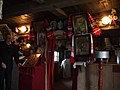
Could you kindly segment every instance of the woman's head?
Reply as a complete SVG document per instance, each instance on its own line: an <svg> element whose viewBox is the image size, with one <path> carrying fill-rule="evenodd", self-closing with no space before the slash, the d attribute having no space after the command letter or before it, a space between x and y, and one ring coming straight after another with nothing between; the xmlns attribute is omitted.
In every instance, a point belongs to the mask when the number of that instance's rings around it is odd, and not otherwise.
<svg viewBox="0 0 120 90"><path fill-rule="evenodd" d="M7 33L5 39L5 41L9 43L10 42L12 42L12 35L9 33Z"/></svg>

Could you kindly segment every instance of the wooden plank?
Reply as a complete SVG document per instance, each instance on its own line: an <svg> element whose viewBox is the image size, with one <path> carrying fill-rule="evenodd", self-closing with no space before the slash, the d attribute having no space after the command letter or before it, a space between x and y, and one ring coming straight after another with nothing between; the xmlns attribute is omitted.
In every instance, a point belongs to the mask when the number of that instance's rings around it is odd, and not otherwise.
<svg viewBox="0 0 120 90"><path fill-rule="evenodd" d="M114 88L113 90L120 90L120 73L114 73L114 82L113 80L114 84L113 82Z"/></svg>
<svg viewBox="0 0 120 90"><path fill-rule="evenodd" d="M98 90L98 86L99 74L99 64L90 64L92 65L88 65L84 70L83 68L81 72L80 70L78 73L78 86L77 90ZM103 67L103 90L120 90L120 72L114 72L113 70L113 66L115 65L111 64L104 64ZM87 86L84 85L88 84L87 85ZM119 66L120 66L120 65L116 65Z"/></svg>
<svg viewBox="0 0 120 90"><path fill-rule="evenodd" d="M87 90L98 90L98 86L99 72L99 68L98 64L92 64L88 66L87 69Z"/></svg>
<svg viewBox="0 0 120 90"><path fill-rule="evenodd" d="M78 73L77 82L77 90L86 90L86 68L83 66L79 66L82 67L78 69Z"/></svg>
<svg viewBox="0 0 120 90"><path fill-rule="evenodd" d="M54 7L60 8L72 6L81 4L86 3L98 1L99 0L80 0L82 1L76 0L47 0L42 4L37 4L36 6L36 3L30 2L16 6L12 5L14 6L11 5L11 7L9 7L4 11L5 13L4 14L4 18L9 18L9 17L23 14L28 13L34 13L46 11L53 9L54 9Z"/></svg>
<svg viewBox="0 0 120 90"><path fill-rule="evenodd" d="M57 8L49 10L51 13L59 17L63 17L68 15L63 11L63 10L59 8Z"/></svg>
<svg viewBox="0 0 120 90"><path fill-rule="evenodd" d="M46 1L44 0L31 0L41 4L42 3Z"/></svg>
<svg viewBox="0 0 120 90"><path fill-rule="evenodd" d="M110 65L104 65L103 68L103 90L113 90L113 77L112 66Z"/></svg>

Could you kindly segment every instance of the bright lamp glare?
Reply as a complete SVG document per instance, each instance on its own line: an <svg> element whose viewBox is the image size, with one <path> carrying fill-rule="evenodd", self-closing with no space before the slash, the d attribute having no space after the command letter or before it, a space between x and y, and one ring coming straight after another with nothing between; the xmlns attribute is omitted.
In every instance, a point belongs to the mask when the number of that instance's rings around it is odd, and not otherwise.
<svg viewBox="0 0 120 90"><path fill-rule="evenodd" d="M102 23L105 24L109 24L111 21L112 20L108 17L106 16L102 18Z"/></svg>
<svg viewBox="0 0 120 90"><path fill-rule="evenodd" d="M30 48L31 45L28 43L26 44L27 48Z"/></svg>
<svg viewBox="0 0 120 90"><path fill-rule="evenodd" d="M21 27L21 32L25 33L24 32L26 31L26 27L24 26Z"/></svg>

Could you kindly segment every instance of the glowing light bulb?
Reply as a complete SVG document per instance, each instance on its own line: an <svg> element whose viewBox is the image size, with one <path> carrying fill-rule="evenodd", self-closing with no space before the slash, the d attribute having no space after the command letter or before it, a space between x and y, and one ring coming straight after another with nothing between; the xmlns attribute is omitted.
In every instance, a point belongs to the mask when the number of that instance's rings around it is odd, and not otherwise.
<svg viewBox="0 0 120 90"><path fill-rule="evenodd" d="M102 23L106 25L107 24L111 23L111 19L107 16L106 16L102 18Z"/></svg>
<svg viewBox="0 0 120 90"><path fill-rule="evenodd" d="M26 32L26 27L25 26L21 26L20 30L21 30L22 33Z"/></svg>
<svg viewBox="0 0 120 90"><path fill-rule="evenodd" d="M27 48L30 48L31 45L28 43L26 44Z"/></svg>

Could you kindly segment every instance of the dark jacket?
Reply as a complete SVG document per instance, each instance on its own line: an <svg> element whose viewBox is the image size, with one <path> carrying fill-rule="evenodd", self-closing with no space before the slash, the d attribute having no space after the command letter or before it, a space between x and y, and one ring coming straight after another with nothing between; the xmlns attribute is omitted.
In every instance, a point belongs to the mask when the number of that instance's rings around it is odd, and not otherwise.
<svg viewBox="0 0 120 90"><path fill-rule="evenodd" d="M3 42L0 42L0 66L3 61L7 66L7 67L12 69L13 63L13 58L15 61L17 65L18 63L19 57L18 50L19 50L17 46L15 44L7 45L5 41L1 41Z"/></svg>

